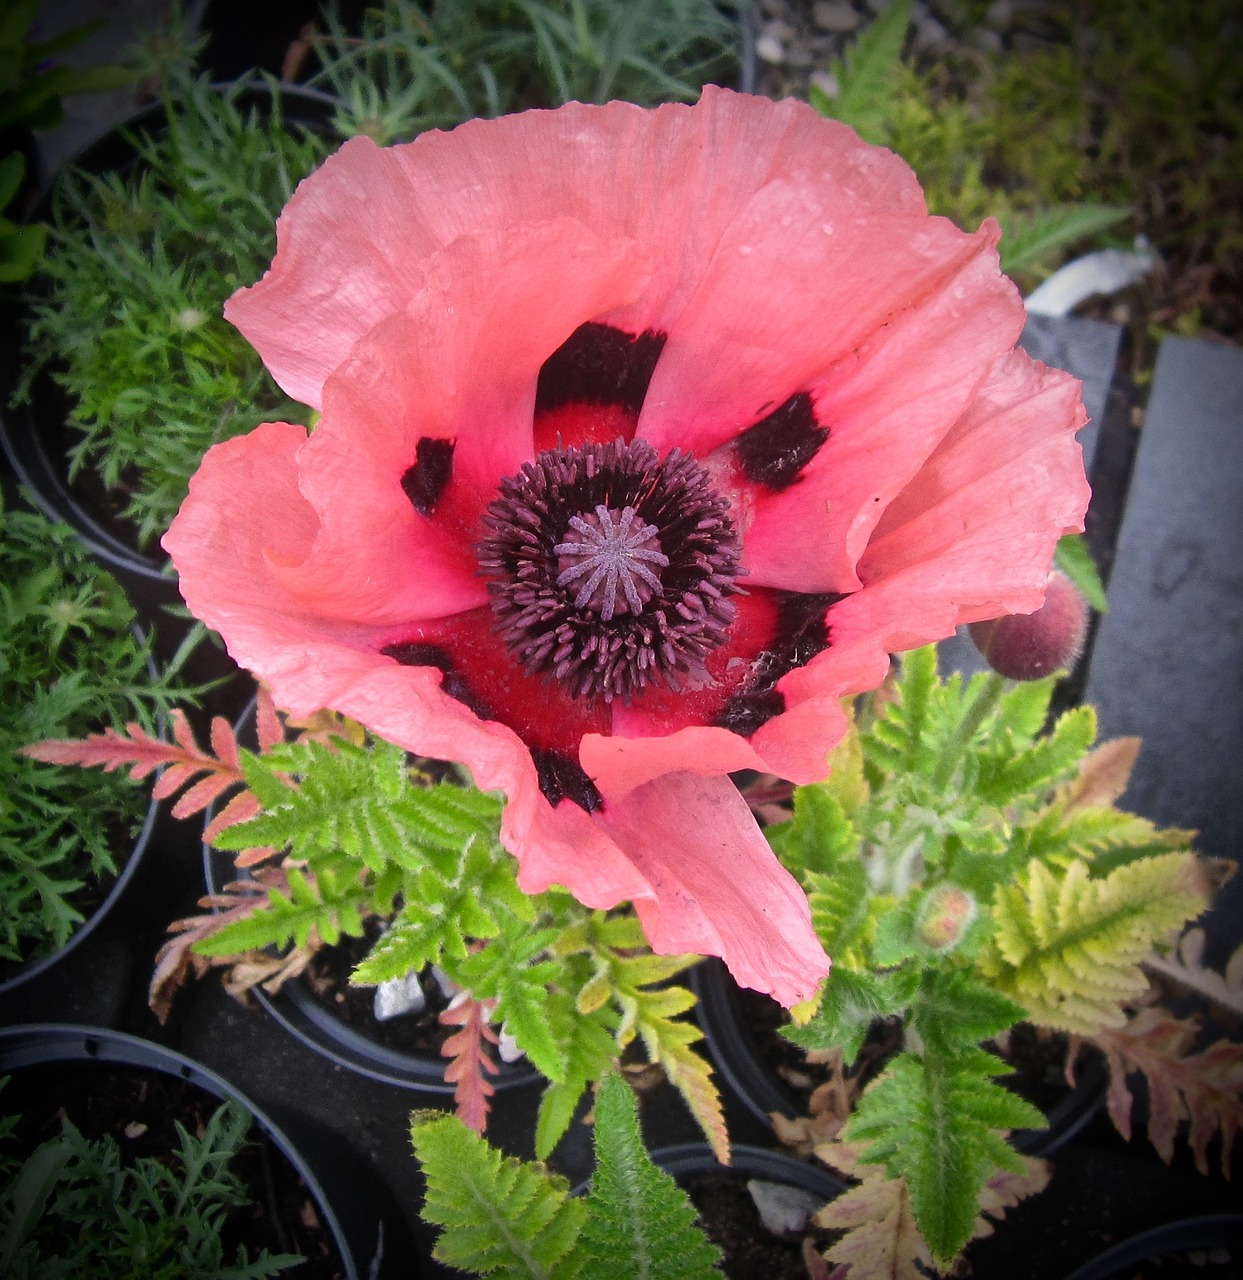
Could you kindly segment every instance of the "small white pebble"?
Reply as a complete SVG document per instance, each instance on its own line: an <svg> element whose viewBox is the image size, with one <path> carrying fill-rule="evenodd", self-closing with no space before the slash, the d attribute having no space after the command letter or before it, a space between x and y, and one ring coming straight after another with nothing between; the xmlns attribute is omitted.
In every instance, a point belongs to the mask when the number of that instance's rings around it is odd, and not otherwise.
<svg viewBox="0 0 1243 1280"><path fill-rule="evenodd" d="M821 69L814 72L810 77L810 82L814 85L830 99L835 100L839 95L840 87L836 77L828 70Z"/></svg>
<svg viewBox="0 0 1243 1280"><path fill-rule="evenodd" d="M767 35L761 35L756 42L756 56L763 62L774 65L780 65L784 59L784 50L782 44L774 38Z"/></svg>
<svg viewBox="0 0 1243 1280"><path fill-rule="evenodd" d="M836 33L846 33L856 31L862 19L854 6L842 0L818 0L813 6L812 15L814 24L822 29Z"/></svg>
<svg viewBox="0 0 1243 1280"><path fill-rule="evenodd" d="M751 1178L746 1185L766 1229L777 1236L800 1234L805 1230L812 1215L823 1206L823 1198L804 1189Z"/></svg>

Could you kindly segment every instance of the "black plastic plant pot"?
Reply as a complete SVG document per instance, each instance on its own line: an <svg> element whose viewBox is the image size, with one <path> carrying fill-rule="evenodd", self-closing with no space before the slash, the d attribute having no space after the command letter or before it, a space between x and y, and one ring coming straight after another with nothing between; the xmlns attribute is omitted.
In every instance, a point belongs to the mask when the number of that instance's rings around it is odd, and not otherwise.
<svg viewBox="0 0 1243 1280"><path fill-rule="evenodd" d="M4 1094L5 1114L20 1114L23 1092L50 1089L53 1079L67 1079L69 1073L98 1071L102 1085L106 1069L158 1073L201 1089L214 1100L236 1099L255 1119L250 1139L263 1142L264 1182L269 1183L272 1154L278 1154L291 1167L313 1203L315 1212L341 1261L336 1273L348 1280L367 1280L382 1274L385 1232L400 1227L377 1210L375 1198L361 1193L370 1178L364 1167L344 1169L339 1152L331 1161L313 1159L320 1136L300 1121L305 1130L294 1136L225 1079L192 1059L162 1046L124 1033L66 1024L41 1024L0 1029L0 1075L11 1077ZM332 1173L333 1191L329 1193L324 1173ZM340 1200L340 1187L349 1194Z"/></svg>
<svg viewBox="0 0 1243 1280"><path fill-rule="evenodd" d="M328 1061L376 1081L408 1089L448 1096L453 1094L455 1085L445 1080L446 1059L429 1053L421 1054L383 1044L345 1021L331 1006L318 998L300 975L285 982L277 993L271 995L258 986L250 992L264 1011L295 1038ZM208 893L217 894L225 883L238 878L231 856L204 844L203 851L204 873ZM513 1063L499 1062L499 1073L489 1080L498 1092L531 1084L544 1078L524 1059Z"/></svg>
<svg viewBox="0 0 1243 1280"><path fill-rule="evenodd" d="M124 578L145 579L159 604L181 604L170 564L157 547L152 552L138 548L125 521L114 514L114 497L90 474L69 479L70 453L78 438L65 420L70 401L46 371L33 380L28 403L9 405L9 393L19 380L24 342L23 313L19 307L4 307L0 325L0 443L20 481L46 516L69 525L93 555ZM70 164L92 175L128 171L136 161L135 149L125 134L159 134L166 118L164 106L157 102L134 115L89 145ZM335 103L327 93L291 86L281 86L282 118L315 129L328 129ZM240 108L260 110L273 99L268 84L257 81L247 86L238 100ZM50 191L39 201L32 214L33 220L48 220L51 207Z"/></svg>
<svg viewBox="0 0 1243 1280"><path fill-rule="evenodd" d="M1233 1280L1243 1274L1243 1214L1221 1214L1184 1219L1161 1225L1119 1242L1072 1272L1065 1280L1141 1280L1149 1276L1175 1280L1194 1276L1201 1280ZM1136 1270L1148 1263L1154 1264L1151 1270Z"/></svg>
<svg viewBox="0 0 1243 1280"><path fill-rule="evenodd" d="M738 988L720 961L709 958L691 970L689 982L697 997L695 1013L716 1069L747 1110L765 1126L770 1126L773 1112L794 1120L801 1112L774 1069L767 1064L755 1032L748 1026L740 1008ZM1078 1072L1075 1084L1046 1109L1048 1128L1013 1132L1009 1140L1019 1152L1035 1156L1049 1155L1075 1136L1097 1114L1104 1102L1107 1074L1104 1064L1092 1058Z"/></svg>
<svg viewBox="0 0 1243 1280"><path fill-rule="evenodd" d="M128 856L123 859L118 873L105 897L70 936L64 944L51 953L18 966L0 968L0 999L45 974L75 951L102 925L109 920L137 872L139 866L149 849L158 811L158 803L153 800L148 807L141 827Z"/></svg>

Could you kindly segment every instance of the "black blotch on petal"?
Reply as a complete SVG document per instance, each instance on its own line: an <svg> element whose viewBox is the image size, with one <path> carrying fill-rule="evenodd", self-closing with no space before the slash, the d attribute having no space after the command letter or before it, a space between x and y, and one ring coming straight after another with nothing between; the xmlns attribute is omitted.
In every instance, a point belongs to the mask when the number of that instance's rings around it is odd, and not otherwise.
<svg viewBox="0 0 1243 1280"><path fill-rule="evenodd" d="M829 435L828 429L816 424L810 394L802 392L793 396L777 409L740 433L734 444L744 473L752 482L763 485L774 492L780 492L794 483L802 470L814 457Z"/></svg>
<svg viewBox="0 0 1243 1280"><path fill-rule="evenodd" d="M594 812L602 806L603 798L594 783L579 763L566 753L554 750L531 748L531 754L536 767L540 789L551 805L555 806L563 799L569 799L587 812Z"/></svg>
<svg viewBox="0 0 1243 1280"><path fill-rule="evenodd" d="M447 694L462 703L482 719L494 718L482 701L473 694L466 678L456 666L448 651L437 645L420 642L397 642L381 649L382 654L394 659L402 665L436 668L443 673L441 688Z"/></svg>
<svg viewBox="0 0 1243 1280"><path fill-rule="evenodd" d="M415 462L402 476L401 485L415 510L425 517L430 515L438 502L452 475L452 458L455 442L451 440L425 437L418 441Z"/></svg>
<svg viewBox="0 0 1243 1280"><path fill-rule="evenodd" d="M749 684L730 698L714 721L715 725L749 738L765 723L785 711L785 697L774 685L788 672L804 665L829 646L830 639L826 616L828 609L845 596L835 593L779 592L777 602L777 622L773 640L756 664L755 674Z"/></svg>
<svg viewBox="0 0 1243 1280"><path fill-rule="evenodd" d="M637 414L641 407L666 339L665 335L650 331L634 335L604 324L591 322L582 325L544 362L538 377L535 408L537 414L569 404L618 405Z"/></svg>

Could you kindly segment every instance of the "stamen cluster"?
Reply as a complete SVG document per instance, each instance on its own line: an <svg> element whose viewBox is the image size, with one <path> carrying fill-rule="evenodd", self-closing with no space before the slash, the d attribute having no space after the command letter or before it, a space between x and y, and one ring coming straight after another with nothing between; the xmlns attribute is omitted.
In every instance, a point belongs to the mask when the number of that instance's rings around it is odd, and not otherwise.
<svg viewBox="0 0 1243 1280"><path fill-rule="evenodd" d="M482 521L487 532L476 550L500 633L528 675L543 674L563 685L575 697L628 698L658 678L674 689L702 674L704 658L725 641L736 612L728 597L738 590L740 544L725 501L695 458L674 449L662 460L645 441L546 450L502 482Z"/></svg>

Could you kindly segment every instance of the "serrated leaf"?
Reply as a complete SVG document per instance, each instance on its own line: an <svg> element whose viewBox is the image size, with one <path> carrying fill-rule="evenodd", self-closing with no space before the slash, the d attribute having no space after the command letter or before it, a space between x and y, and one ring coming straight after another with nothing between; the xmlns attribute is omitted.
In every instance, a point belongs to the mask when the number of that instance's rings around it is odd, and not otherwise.
<svg viewBox="0 0 1243 1280"><path fill-rule="evenodd" d="M1086 865L1079 861L1060 874L1033 859L1020 882L1000 887L993 905L994 939L981 960L982 969L998 989L1024 1006L1038 1025L1089 1035L1126 1021L1119 1005L1143 992L1148 983L1139 967L1156 943L1200 913L1208 899L1206 883L1194 854L1178 852L1144 858L1119 867L1100 879L1092 878Z"/></svg>
<svg viewBox="0 0 1243 1280"><path fill-rule="evenodd" d="M549 992L545 1006L545 1013L555 1040L564 1049L566 1064L563 1081L549 1084L541 1098L536 1128L535 1151L537 1158L546 1159L568 1128L578 1103L590 1082L602 1078L612 1067L618 1050L612 1032L615 1016L603 1010L595 1014L582 1014L576 1009L574 1001L565 993Z"/></svg>
<svg viewBox="0 0 1243 1280"><path fill-rule="evenodd" d="M1065 248L1107 229L1132 216L1131 207L1080 203L1059 205L1022 213L999 210L998 220L1003 232L999 248L1001 270L1007 274L1052 265L1051 261Z"/></svg>
<svg viewBox="0 0 1243 1280"><path fill-rule="evenodd" d="M918 973L912 970L889 973L858 973L836 964L823 985L819 1007L805 1026L782 1026L781 1035L793 1043L807 1050L840 1049L847 1066L854 1061L874 1019L900 1013L913 997L918 985Z"/></svg>
<svg viewBox="0 0 1243 1280"><path fill-rule="evenodd" d="M892 75L899 61L911 15L911 0L895 0L858 38L842 60L834 63L832 69L838 85L838 95L833 99L813 97L812 102L822 114L830 115L855 129L865 141L882 144L886 141L888 120L892 99Z"/></svg>
<svg viewBox="0 0 1243 1280"><path fill-rule="evenodd" d="M456 1117L416 1111L410 1128L414 1149L428 1182L422 1216L443 1228L433 1255L448 1265L503 1280L582 1280L573 1255L587 1213L584 1202L570 1198L565 1180L495 1151Z"/></svg>
<svg viewBox="0 0 1243 1280"><path fill-rule="evenodd" d="M583 1277L607 1280L719 1280L719 1252L696 1226L696 1209L672 1178L654 1165L643 1146L632 1090L616 1074L603 1078L595 1106L597 1163L587 1204L587 1217L580 1243Z"/></svg>
<svg viewBox="0 0 1243 1280"><path fill-rule="evenodd" d="M1027 1016L1025 1009L962 972L929 970L925 972L911 1007L911 1023L928 1049L943 1055L950 1055L970 1048L999 1034Z"/></svg>
<svg viewBox="0 0 1243 1280"><path fill-rule="evenodd" d="M982 755L977 790L979 795L991 804L1002 806L1026 797L1038 796L1077 769L1096 737L1097 721L1094 709L1089 706L1081 706L1066 712L1057 720L1050 733L1026 748Z"/></svg>
<svg viewBox="0 0 1243 1280"><path fill-rule="evenodd" d="M971 1236L981 1189L997 1167L1021 1171L1020 1157L998 1136L998 1130L1044 1126L1044 1118L1038 1110L991 1080L1008 1069L1000 1059L974 1048L953 1056L901 1054L864 1093L844 1133L849 1140L871 1139L860 1161L883 1164L890 1175L906 1181L917 1225L938 1266L945 1270Z"/></svg>
<svg viewBox="0 0 1243 1280"><path fill-rule="evenodd" d="M1060 538L1055 550L1055 564L1081 593L1092 608L1103 614L1109 611L1107 595L1098 571L1083 537L1077 534L1068 534ZM1003 264L1002 271L1008 270Z"/></svg>
<svg viewBox="0 0 1243 1280"><path fill-rule="evenodd" d="M812 873L830 876L857 863L859 838L842 805L827 784L811 784L796 788L794 794L794 816L790 821L766 828L765 834L783 865L806 884L808 875Z"/></svg>

